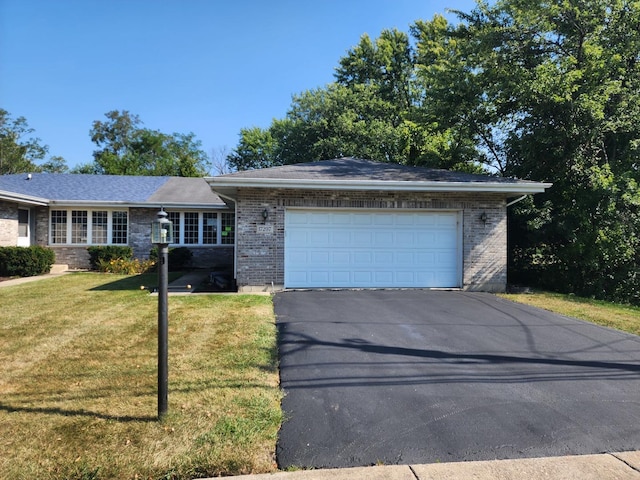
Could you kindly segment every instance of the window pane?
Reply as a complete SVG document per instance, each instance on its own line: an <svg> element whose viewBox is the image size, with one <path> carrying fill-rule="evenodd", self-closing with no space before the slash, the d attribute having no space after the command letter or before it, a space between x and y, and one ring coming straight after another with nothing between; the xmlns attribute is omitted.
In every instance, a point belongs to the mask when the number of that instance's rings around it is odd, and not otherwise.
<svg viewBox="0 0 640 480"><path fill-rule="evenodd" d="M18 209L18 237L29 237L29 211L24 209Z"/></svg>
<svg viewBox="0 0 640 480"><path fill-rule="evenodd" d="M114 211L112 214L112 244L127 244L127 211Z"/></svg>
<svg viewBox="0 0 640 480"><path fill-rule="evenodd" d="M108 215L108 211L92 211L92 244L107 244L107 235Z"/></svg>
<svg viewBox="0 0 640 480"><path fill-rule="evenodd" d="M184 244L198 244L198 220L199 214L196 212L184 212Z"/></svg>
<svg viewBox="0 0 640 480"><path fill-rule="evenodd" d="M205 212L203 215L203 244L217 244L217 214L213 213Z"/></svg>
<svg viewBox="0 0 640 480"><path fill-rule="evenodd" d="M222 229L221 236L221 244L234 244L235 234L234 236L235 221L235 217L234 213L221 213L221 220L222 223L221 228Z"/></svg>
<svg viewBox="0 0 640 480"><path fill-rule="evenodd" d="M67 211L61 210L51 210L51 240L53 244L63 244L67 242Z"/></svg>
<svg viewBox="0 0 640 480"><path fill-rule="evenodd" d="M78 244L82 244L87 243L88 224L88 220L87 211L82 211L72 210L72 222L71 239L71 243Z"/></svg>
<svg viewBox="0 0 640 480"><path fill-rule="evenodd" d="M178 244L181 243L180 238L180 212L168 212L168 218L173 224L174 239L174 243Z"/></svg>

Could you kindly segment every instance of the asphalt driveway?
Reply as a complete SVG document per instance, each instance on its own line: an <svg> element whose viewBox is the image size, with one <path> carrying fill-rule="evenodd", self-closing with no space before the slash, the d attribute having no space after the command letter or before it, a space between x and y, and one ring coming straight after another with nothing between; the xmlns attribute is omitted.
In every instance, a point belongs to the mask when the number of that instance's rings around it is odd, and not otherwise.
<svg viewBox="0 0 640 480"><path fill-rule="evenodd" d="M378 464L405 464L586 454L640 449L640 337L615 331L480 293L412 290L306 291L277 293L274 301L279 333L281 384L285 392L283 403L286 419L281 430L277 451L279 467L340 467Z"/></svg>

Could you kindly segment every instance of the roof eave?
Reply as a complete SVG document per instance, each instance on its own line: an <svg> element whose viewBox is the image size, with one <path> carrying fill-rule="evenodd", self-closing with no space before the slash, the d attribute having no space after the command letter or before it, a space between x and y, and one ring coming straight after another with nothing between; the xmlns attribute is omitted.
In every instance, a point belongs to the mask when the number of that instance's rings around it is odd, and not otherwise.
<svg viewBox="0 0 640 480"><path fill-rule="evenodd" d="M483 192L487 193L524 194L542 193L553 184L549 183L529 182L526 183L478 182L419 181L401 181L367 180L358 181L350 180L310 180L288 179L237 179L213 177L207 180L214 191L219 188L223 191L230 188L234 189L239 187L250 188L288 188L318 190L330 189L335 190L367 190L390 191L449 192Z"/></svg>
<svg viewBox="0 0 640 480"><path fill-rule="evenodd" d="M52 207L56 206L61 207L86 207L121 208L152 208L187 209L210 210L225 210L229 208L226 204L213 204L209 203L203 204L199 204L179 202L137 202L115 201L97 201L75 200L55 200L47 203Z"/></svg>
<svg viewBox="0 0 640 480"><path fill-rule="evenodd" d="M18 194L14 192L4 191L0 191L0 200L15 202L25 204L36 206L46 206L49 202L49 200L44 198L26 195Z"/></svg>

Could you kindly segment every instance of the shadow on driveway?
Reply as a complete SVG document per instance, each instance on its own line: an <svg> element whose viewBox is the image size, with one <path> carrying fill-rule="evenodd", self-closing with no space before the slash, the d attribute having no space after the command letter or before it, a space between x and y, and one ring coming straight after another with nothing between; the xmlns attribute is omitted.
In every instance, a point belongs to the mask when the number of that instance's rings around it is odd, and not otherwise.
<svg viewBox="0 0 640 480"><path fill-rule="evenodd" d="M320 468L402 463L421 463L531 457L640 449L640 338L504 300L488 294L413 290L366 291L315 291L278 293L274 301L278 325L282 388L286 394L282 404L288 419L282 427L278 447L278 461L282 469L291 466Z"/></svg>

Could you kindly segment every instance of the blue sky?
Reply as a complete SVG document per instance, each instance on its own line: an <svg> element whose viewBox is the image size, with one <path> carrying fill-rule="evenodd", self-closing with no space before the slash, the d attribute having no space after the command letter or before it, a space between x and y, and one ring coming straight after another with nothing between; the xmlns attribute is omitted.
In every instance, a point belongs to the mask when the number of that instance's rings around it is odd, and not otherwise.
<svg viewBox="0 0 640 480"><path fill-rule="evenodd" d="M330 83L339 60L366 32L374 39L385 28L397 28L408 33L409 25L420 19L431 19L435 13L447 14L445 9L472 10L473 0L315 0L106 0L0 0L0 105L14 117L24 116L42 142L50 147L49 154L63 156L71 167L92 161L93 144L88 137L93 121L102 119L109 110L127 110L140 116L145 127L167 133L195 133L205 151L235 148L242 127L267 127L273 118L283 118L290 105L292 95Z"/></svg>

